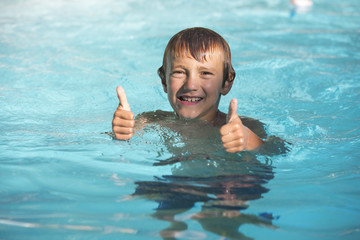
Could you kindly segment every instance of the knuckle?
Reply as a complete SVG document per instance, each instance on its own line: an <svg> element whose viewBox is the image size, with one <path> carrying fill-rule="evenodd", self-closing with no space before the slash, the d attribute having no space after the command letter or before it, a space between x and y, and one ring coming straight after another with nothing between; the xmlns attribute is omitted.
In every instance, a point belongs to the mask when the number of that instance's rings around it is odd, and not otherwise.
<svg viewBox="0 0 360 240"><path fill-rule="evenodd" d="M115 139L121 139L120 136L120 134L114 133Z"/></svg>
<svg viewBox="0 0 360 240"><path fill-rule="evenodd" d="M225 134L225 129L226 128L222 127L220 129L220 134L223 135Z"/></svg>
<svg viewBox="0 0 360 240"><path fill-rule="evenodd" d="M240 125L239 123L235 123L233 126L235 130L239 130L241 126Z"/></svg>
<svg viewBox="0 0 360 240"><path fill-rule="evenodd" d="M130 140L132 138L133 134L124 134L116 133L114 134L116 139L119 140Z"/></svg>
<svg viewBox="0 0 360 240"><path fill-rule="evenodd" d="M129 123L129 124L132 129L135 125L135 121L133 120L132 119Z"/></svg>

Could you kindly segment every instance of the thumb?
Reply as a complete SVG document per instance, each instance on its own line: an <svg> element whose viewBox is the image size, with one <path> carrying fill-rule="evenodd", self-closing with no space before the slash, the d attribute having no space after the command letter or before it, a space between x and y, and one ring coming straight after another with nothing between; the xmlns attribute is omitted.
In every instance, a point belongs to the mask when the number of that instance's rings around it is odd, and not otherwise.
<svg viewBox="0 0 360 240"><path fill-rule="evenodd" d="M232 99L229 105L229 110L227 116L227 123L231 122L237 119L238 118L239 118L237 114L237 99Z"/></svg>
<svg viewBox="0 0 360 240"><path fill-rule="evenodd" d="M120 86L119 86L116 88L118 97L120 103L119 104L119 108L120 106L123 110L130 111L130 107L128 103L126 95L124 89Z"/></svg>

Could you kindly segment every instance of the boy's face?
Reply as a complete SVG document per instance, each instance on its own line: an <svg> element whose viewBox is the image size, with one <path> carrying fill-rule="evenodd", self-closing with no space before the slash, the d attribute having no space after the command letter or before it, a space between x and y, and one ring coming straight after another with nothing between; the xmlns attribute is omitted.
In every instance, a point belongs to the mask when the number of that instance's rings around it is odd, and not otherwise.
<svg viewBox="0 0 360 240"><path fill-rule="evenodd" d="M212 53L206 53L206 60L200 62L185 53L178 57L170 57L167 64L166 74L166 82L163 82L164 91L167 93L169 101L175 112L181 117L188 119L199 119L211 122L216 118L221 95L227 94L232 84L226 81L223 87L223 73L224 59L223 52L216 47Z"/></svg>

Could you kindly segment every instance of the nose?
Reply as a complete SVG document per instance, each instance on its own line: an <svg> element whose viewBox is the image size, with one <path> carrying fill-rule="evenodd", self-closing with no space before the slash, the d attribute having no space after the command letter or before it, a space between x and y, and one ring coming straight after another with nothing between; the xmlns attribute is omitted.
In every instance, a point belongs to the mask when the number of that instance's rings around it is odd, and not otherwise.
<svg viewBox="0 0 360 240"><path fill-rule="evenodd" d="M191 91L195 91L197 90L199 86L198 79L195 75L196 74L188 74L188 75L184 84L184 88L187 90Z"/></svg>

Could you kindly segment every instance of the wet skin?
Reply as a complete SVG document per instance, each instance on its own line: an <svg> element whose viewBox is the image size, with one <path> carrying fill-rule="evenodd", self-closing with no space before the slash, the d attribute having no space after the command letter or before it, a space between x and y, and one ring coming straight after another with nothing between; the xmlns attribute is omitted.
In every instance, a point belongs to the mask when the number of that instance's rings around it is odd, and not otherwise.
<svg viewBox="0 0 360 240"><path fill-rule="evenodd" d="M218 107L221 95L227 94L231 88L231 84L227 81L223 85L223 67L224 57L222 51L215 49L211 54L206 52L206 60L200 62L184 53L183 55L172 58L168 63L168 68L166 72L166 82L163 82L164 91L167 93L169 102L178 116L182 118L191 119L200 119L212 123L218 118Z"/></svg>

